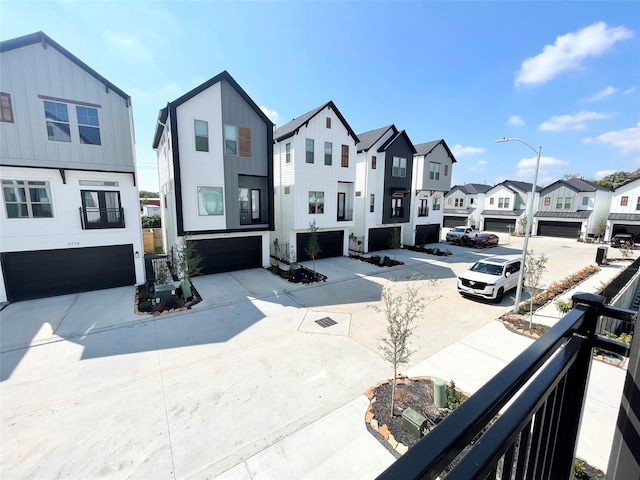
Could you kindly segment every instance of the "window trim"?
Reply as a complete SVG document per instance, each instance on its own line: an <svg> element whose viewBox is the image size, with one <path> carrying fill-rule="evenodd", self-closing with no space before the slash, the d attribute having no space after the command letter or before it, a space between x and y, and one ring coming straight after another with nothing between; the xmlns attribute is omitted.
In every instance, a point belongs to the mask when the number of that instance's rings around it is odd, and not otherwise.
<svg viewBox="0 0 640 480"><path fill-rule="evenodd" d="M332 164L332 142L324 142L324 165L329 166L333 165Z"/></svg>
<svg viewBox="0 0 640 480"><path fill-rule="evenodd" d="M100 126L99 111L97 108L80 105L76 105L76 117L80 142L80 144L84 145L88 145L101 146L101 137ZM88 111L90 110L94 110L96 114L97 125L93 125L86 123L81 123L80 118L81 117L79 109L87 109L87 118L89 118ZM84 142L82 132L81 127L88 129L93 129L97 130L98 138L98 143Z"/></svg>
<svg viewBox="0 0 640 480"><path fill-rule="evenodd" d="M392 165L392 176L400 178L406 178L407 162L407 158L405 157L393 156Z"/></svg>
<svg viewBox="0 0 640 480"><path fill-rule="evenodd" d="M201 152L205 153L209 152L209 136L208 121L196 119L194 119L194 148L196 152ZM198 123L204 124L206 131L206 135L198 134L197 127ZM206 144L204 149L198 149L198 138L205 140Z"/></svg>
<svg viewBox="0 0 640 480"><path fill-rule="evenodd" d="M45 125L48 141L53 141L57 142L70 143L72 142L71 127L71 118L70 118L68 105L65 103L48 100L44 100L43 105L44 109ZM60 105L64 106L66 113L66 120L57 118L49 118L47 103L57 106ZM57 139L55 132L50 124L57 126L62 125L66 125L66 132L68 135L68 139ZM58 111L52 113L57 117ZM49 128L52 129L50 134Z"/></svg>
<svg viewBox="0 0 640 480"><path fill-rule="evenodd" d="M7 123L15 123L15 118L14 118L11 94L6 92L0 92L0 122ZM5 113L6 109L8 109L9 116L10 118L5 117ZM2 104L6 101L8 103L8 107Z"/></svg>
<svg viewBox="0 0 640 480"><path fill-rule="evenodd" d="M314 164L315 156L315 143L314 139L308 138L306 138L305 143L305 163L310 164ZM311 147L311 150L309 150L309 147Z"/></svg>
<svg viewBox="0 0 640 480"><path fill-rule="evenodd" d="M208 217L211 216L222 216L225 214L224 205L224 188L220 186L214 186L200 185L202 186L197 186L196 191L197 199L196 197L198 208L198 216ZM202 213L200 202L200 195L201 189L218 189L220 192L220 202L221 204L220 213Z"/></svg>
<svg viewBox="0 0 640 480"><path fill-rule="evenodd" d="M309 214L312 215L320 214L324 214L324 204L325 206L324 197L324 191L308 191L308 198ZM314 194L314 203L312 208L311 199L311 195Z"/></svg>
<svg viewBox="0 0 640 480"><path fill-rule="evenodd" d="M236 156L246 158L252 158L252 150L251 129L252 128L229 124L223 124L223 138L224 146L223 151L225 155ZM227 142L235 142L235 153L229 149ZM235 139L228 138L227 134L231 132L233 128Z"/></svg>
<svg viewBox="0 0 640 480"><path fill-rule="evenodd" d="M434 211L438 211L441 209L441 205L440 196L437 195L432 197L432 210Z"/></svg>
<svg viewBox="0 0 640 480"><path fill-rule="evenodd" d="M370 210L369 208L370 213L373 213L375 210L375 194L370 194Z"/></svg>
<svg viewBox="0 0 640 480"><path fill-rule="evenodd" d="M371 159L371 169L376 169L377 167L377 156L372 156Z"/></svg>
<svg viewBox="0 0 640 480"><path fill-rule="evenodd" d="M81 206L82 224L82 229L100 229L121 228L125 228L124 218L124 214L122 206L121 192L118 190L108 190L80 189L82 208ZM87 207L84 193L97 193L98 207ZM116 192L118 207L107 207L106 194ZM95 218L99 221L89 221L89 214L98 214L97 218L93 215L90 217Z"/></svg>
<svg viewBox="0 0 640 480"><path fill-rule="evenodd" d="M291 143L289 142L288 141L285 145L285 163L287 164L291 163Z"/></svg>
<svg viewBox="0 0 640 480"><path fill-rule="evenodd" d="M439 180L440 178L440 164L435 162L430 162L429 167L429 175L430 180Z"/></svg>
<svg viewBox="0 0 640 480"><path fill-rule="evenodd" d="M2 195L5 208L5 215L8 220L33 219L43 219L54 218L53 201L51 193L51 184L49 180L28 180L2 179L1 185L2 187ZM31 200L30 187L40 189L45 188L49 202L35 202ZM7 201L5 189L16 189L16 188L24 190L24 201L20 201L19 197L16 201ZM26 205L27 212L27 216L11 216L9 212L8 205ZM49 205L50 215L46 216L33 216L33 204L38 205ZM22 181L22 184L17 183Z"/></svg>
<svg viewBox="0 0 640 480"><path fill-rule="evenodd" d="M346 168L350 167L349 166L349 147L350 146L342 144L341 161L341 167Z"/></svg>
<svg viewBox="0 0 640 480"><path fill-rule="evenodd" d="M628 206L629 196L621 196L620 206Z"/></svg>

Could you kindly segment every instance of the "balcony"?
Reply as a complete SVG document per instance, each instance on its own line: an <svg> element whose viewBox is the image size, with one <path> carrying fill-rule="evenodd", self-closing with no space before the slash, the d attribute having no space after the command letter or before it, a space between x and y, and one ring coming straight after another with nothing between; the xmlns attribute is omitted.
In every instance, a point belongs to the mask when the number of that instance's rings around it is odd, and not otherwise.
<svg viewBox="0 0 640 480"><path fill-rule="evenodd" d="M268 209L254 210L244 209L240 209L239 213L240 225L264 224L268 223Z"/></svg>
<svg viewBox="0 0 640 480"><path fill-rule="evenodd" d="M428 207L422 207L418 208L418 217L424 217L428 216Z"/></svg>
<svg viewBox="0 0 640 480"><path fill-rule="evenodd" d="M353 219L353 210L351 209L339 209L337 213L337 221L352 221Z"/></svg>
<svg viewBox="0 0 640 480"><path fill-rule="evenodd" d="M80 207L79 210L82 228L83 230L90 229L100 229L121 228L125 228L125 221L123 208L84 208Z"/></svg>
<svg viewBox="0 0 640 480"><path fill-rule="evenodd" d="M392 213L391 217L394 218L400 218L404 217L404 207L395 207L397 208L392 208Z"/></svg>
<svg viewBox="0 0 640 480"><path fill-rule="evenodd" d="M489 479L571 479L574 456L592 359L592 349L596 348L627 356L631 355L614 444L615 455L609 461L610 478L636 478L639 461L632 445L638 434L631 422L638 391L638 339L634 339L632 353L629 345L611 339L602 334L601 317L610 317L623 322L634 323L637 311L616 308L605 304L605 297L591 294L575 294L573 298L574 308L555 325L439 424L424 438L380 475L377 479L434 479L446 475L447 480ZM610 475L614 472L635 473L630 477ZM626 448L615 449L616 443Z"/></svg>

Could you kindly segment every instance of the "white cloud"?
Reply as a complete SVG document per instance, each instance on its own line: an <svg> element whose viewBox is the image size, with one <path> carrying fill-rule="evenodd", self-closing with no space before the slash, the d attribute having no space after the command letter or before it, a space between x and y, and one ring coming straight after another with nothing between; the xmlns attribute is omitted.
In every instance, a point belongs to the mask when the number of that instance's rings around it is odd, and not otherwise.
<svg viewBox="0 0 640 480"><path fill-rule="evenodd" d="M607 132L594 138L584 138L583 143L608 143L620 149L622 154L631 154L636 152L640 152L640 121L636 126L627 129Z"/></svg>
<svg viewBox="0 0 640 480"><path fill-rule="evenodd" d="M611 115L604 113L584 111L581 111L572 115L566 115L552 116L551 119L544 122L538 128L543 131L555 131L578 130L582 130L586 129L586 122L592 120L597 120L610 118Z"/></svg>
<svg viewBox="0 0 640 480"><path fill-rule="evenodd" d="M117 33L107 29L103 34L103 38L111 45L119 49L120 53L119 56L120 60L130 64L134 64L138 66L150 66L155 64L154 58L151 52L138 38L126 33Z"/></svg>
<svg viewBox="0 0 640 480"><path fill-rule="evenodd" d="M587 99L588 102L593 102L601 100L619 91L619 89L611 86L609 86Z"/></svg>
<svg viewBox="0 0 640 480"><path fill-rule="evenodd" d="M474 171L484 171L485 167L488 163L488 161L484 160L480 160L474 165L470 167L469 166L469 170Z"/></svg>
<svg viewBox="0 0 640 480"><path fill-rule="evenodd" d="M470 155L477 154L486 152L484 148L468 146L465 147L457 144L450 149L455 157L466 155Z"/></svg>
<svg viewBox="0 0 640 480"><path fill-rule="evenodd" d="M264 106L260 106L260 108L265 115L274 123L277 124L278 116L278 115L277 111L271 110Z"/></svg>
<svg viewBox="0 0 640 480"><path fill-rule="evenodd" d="M515 85L526 84L540 84L551 80L564 71L579 69L582 65L582 61L590 57L598 57L613 47L616 42L632 38L635 33L624 27L608 27L605 22L599 22L580 30L557 37L554 45L546 45L541 53L533 57L528 58L523 61L515 79Z"/></svg>
<svg viewBox="0 0 640 480"><path fill-rule="evenodd" d="M510 125L517 126L523 126L526 124L525 123L520 116L516 115L509 117L508 122Z"/></svg>
<svg viewBox="0 0 640 480"><path fill-rule="evenodd" d="M540 161L540 168L560 167L564 166L569 165L569 162L564 161L557 159L553 157L545 156L541 156ZM524 158L519 162L518 162L517 166L520 171L529 171L533 172L535 169L537 157L532 157L528 158Z"/></svg>
<svg viewBox="0 0 640 480"><path fill-rule="evenodd" d="M616 170L600 170L602 171L597 171L594 176L595 176L595 179L601 179L616 172Z"/></svg>
<svg viewBox="0 0 640 480"><path fill-rule="evenodd" d="M627 89L623 92L624 94L628 94L632 93L636 91L636 87L632 87L628 89Z"/></svg>

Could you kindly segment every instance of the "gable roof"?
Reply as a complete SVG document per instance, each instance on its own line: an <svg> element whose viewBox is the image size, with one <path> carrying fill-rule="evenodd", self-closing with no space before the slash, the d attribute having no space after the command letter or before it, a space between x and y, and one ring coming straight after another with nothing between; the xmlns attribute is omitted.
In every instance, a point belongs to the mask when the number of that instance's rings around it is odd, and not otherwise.
<svg viewBox="0 0 640 480"><path fill-rule="evenodd" d="M469 183L469 184L460 185L456 185L444 196L452 194L455 190L459 190L465 194L471 194L486 193L494 187L490 185L484 184Z"/></svg>
<svg viewBox="0 0 640 480"><path fill-rule="evenodd" d="M542 191L542 193L546 193L554 190L562 186L564 186L578 193L580 192L584 192L607 191L607 189L603 187L586 180L578 178L572 178L566 180L562 179L555 182L546 187Z"/></svg>
<svg viewBox="0 0 640 480"><path fill-rule="evenodd" d="M353 137L356 144L360 141L358 137L335 105L333 101L330 101L294 119L275 130L274 140L278 142L297 134L300 128L307 125L309 121L327 107L334 111L351 136Z"/></svg>
<svg viewBox="0 0 640 480"><path fill-rule="evenodd" d="M491 188L497 188L495 187L503 186L513 191L515 190L519 190L526 193L530 193L532 189L533 185L532 183L510 180L506 180L495 185ZM542 187L536 185L536 192L540 192L543 190Z"/></svg>
<svg viewBox="0 0 640 480"><path fill-rule="evenodd" d="M412 152L415 154L416 150L408 136L405 130L403 130L398 132L394 135L390 137L378 148L377 152L383 152L400 137L404 137L406 141L411 148Z"/></svg>
<svg viewBox="0 0 640 480"><path fill-rule="evenodd" d="M167 106L160 110L153 142L153 148L156 149L163 132L169 111L174 111L177 107L201 93L212 86L224 80L228 82L245 101L267 125L273 128L273 123L229 73L225 70L217 75L186 93L175 100L167 103Z"/></svg>
<svg viewBox="0 0 640 480"><path fill-rule="evenodd" d="M415 145L416 155L427 155L437 146L442 144L452 161L452 163L456 163L457 161L446 143L443 138L438 140L432 141Z"/></svg>
<svg viewBox="0 0 640 480"><path fill-rule="evenodd" d="M111 90L112 90L130 103L131 97L74 55L41 31L0 42L0 53L6 52L39 43L41 43L44 49L48 45L55 49L61 54L91 75Z"/></svg>
<svg viewBox="0 0 640 480"><path fill-rule="evenodd" d="M389 129L392 129L394 135L398 133L396 126L392 124L387 126L383 127L359 134L357 135L360 140L356 147L358 153L369 150Z"/></svg>

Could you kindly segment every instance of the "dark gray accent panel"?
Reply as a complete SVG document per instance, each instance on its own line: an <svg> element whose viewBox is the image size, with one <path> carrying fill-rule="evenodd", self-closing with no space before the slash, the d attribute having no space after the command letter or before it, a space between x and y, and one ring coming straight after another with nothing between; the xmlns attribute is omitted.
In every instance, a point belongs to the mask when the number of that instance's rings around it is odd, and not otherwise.
<svg viewBox="0 0 640 480"><path fill-rule="evenodd" d="M415 245L419 245L435 243L440 243L440 224L430 224L428 225L417 225L415 235Z"/></svg>
<svg viewBox="0 0 640 480"><path fill-rule="evenodd" d="M252 268L257 268L261 267L262 251L262 241L260 236L252 237L226 238L215 239L199 240L194 241L195 249L203 258L201 266L201 274L205 275Z"/></svg>
<svg viewBox="0 0 640 480"><path fill-rule="evenodd" d="M511 233L515 232L516 224L515 219L511 218L486 218L484 221L484 231L497 232L508 233L510 228Z"/></svg>
<svg viewBox="0 0 640 480"><path fill-rule="evenodd" d="M271 128L227 81L223 80L221 84L222 98L222 117L223 125L230 125L251 128L251 157L246 157L224 154L225 194L225 202L227 214L227 229L233 229L241 227L240 221L238 199L239 175L264 177L266 186L264 200L264 207L271 213L273 208L272 153L272 143L269 138ZM224 139L224 130L222 134Z"/></svg>
<svg viewBox="0 0 640 480"><path fill-rule="evenodd" d="M581 222L571 222L549 221L538 221L538 235L543 236L566 238L571 238L575 239L578 237L582 224Z"/></svg>
<svg viewBox="0 0 640 480"><path fill-rule="evenodd" d="M392 191L395 189L402 189L410 192L412 180L413 150L413 146L407 141L405 136L400 136L385 150L385 173L382 224L395 223L404 223L408 222L410 217L411 197L410 193L404 194L403 203L403 214L399 217L392 217ZM393 159L394 156L407 158L407 168L406 177L392 177Z"/></svg>
<svg viewBox="0 0 640 480"><path fill-rule="evenodd" d="M131 285L135 285L135 272L133 244L110 246L3 253L1 257L2 267L8 298L10 302L39 298Z"/></svg>
<svg viewBox="0 0 640 480"><path fill-rule="evenodd" d="M343 248L344 236L344 230L334 231L318 232L318 241L321 250L315 259L327 258L341 256L344 254ZM296 255L298 261L304 261L311 260L311 257L307 254L306 249L310 239L310 233L297 233L297 250Z"/></svg>

